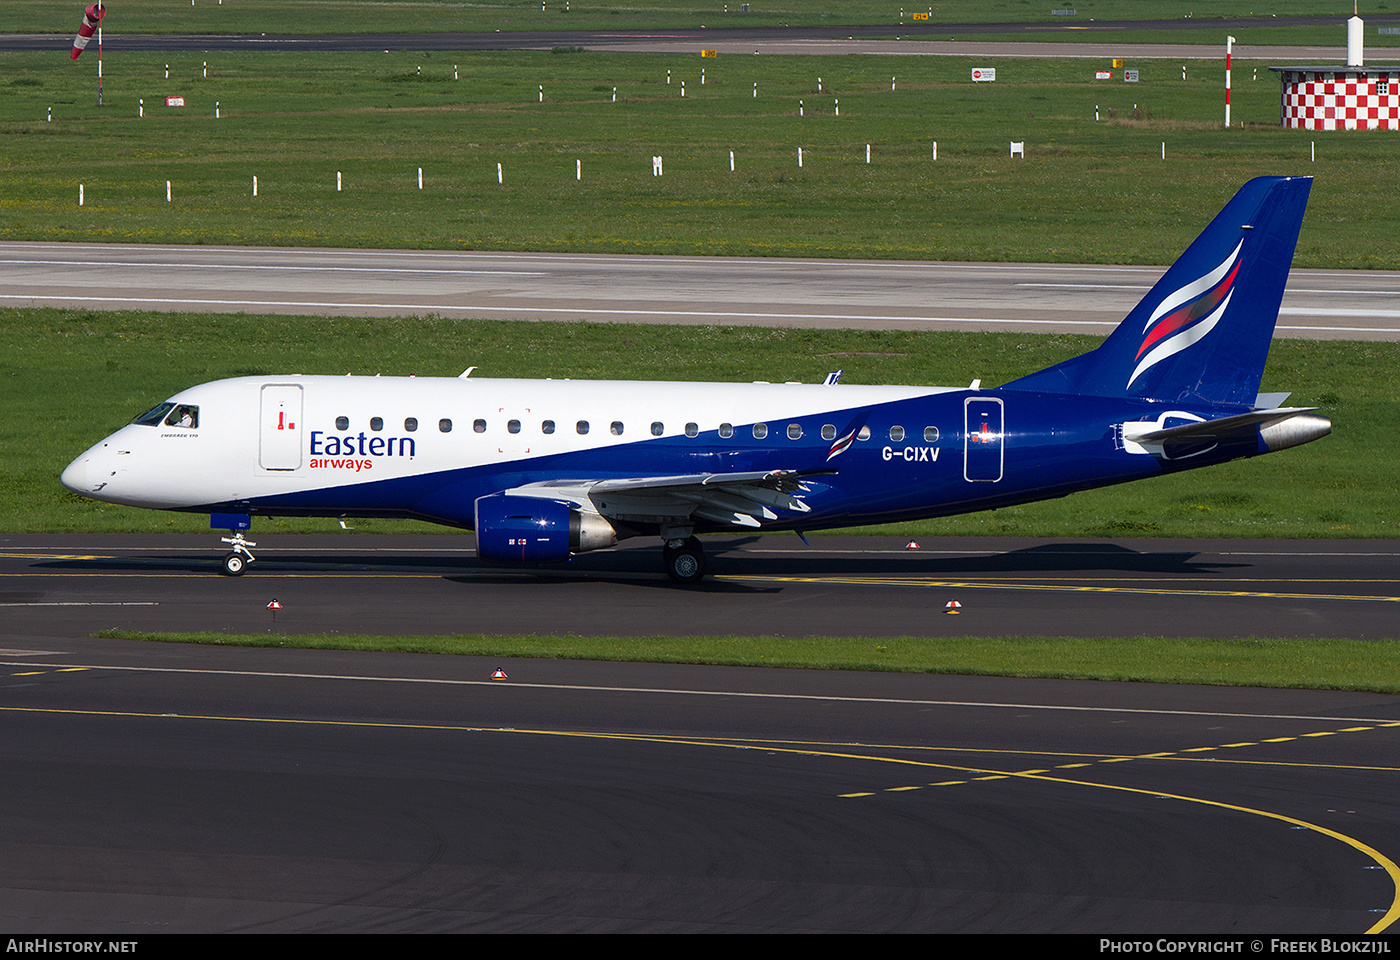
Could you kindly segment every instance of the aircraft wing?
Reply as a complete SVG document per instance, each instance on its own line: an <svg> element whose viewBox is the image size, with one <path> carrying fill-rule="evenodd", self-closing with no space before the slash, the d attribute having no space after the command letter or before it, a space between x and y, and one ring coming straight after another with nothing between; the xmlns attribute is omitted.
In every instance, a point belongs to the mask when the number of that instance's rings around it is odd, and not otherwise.
<svg viewBox="0 0 1400 960"><path fill-rule="evenodd" d="M801 498L809 490L805 478L834 474L835 470L774 470L762 471L612 479L593 481L557 481L525 485L506 492L512 495L571 500L612 520L652 523L695 519L752 528L779 518L776 509L805 514L811 509Z"/></svg>

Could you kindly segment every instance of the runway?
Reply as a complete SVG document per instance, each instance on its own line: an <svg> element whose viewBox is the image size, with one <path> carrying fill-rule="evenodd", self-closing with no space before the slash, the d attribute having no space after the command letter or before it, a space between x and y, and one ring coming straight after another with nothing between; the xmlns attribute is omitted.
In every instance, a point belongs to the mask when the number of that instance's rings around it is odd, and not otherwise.
<svg viewBox="0 0 1400 960"><path fill-rule="evenodd" d="M1221 59L1224 34L1249 28L1310 27L1338 42L1320 45L1235 44L1235 59L1279 59L1307 63L1345 61L1343 17L1326 17L1247 17L1117 21L1080 19L1033 23L897 23L795 27L749 27L731 25L742 18L732 16L705 28L568 30L399 34L241 35L165 35L106 32L106 45L110 51L247 51L251 52L464 51L549 50L558 46L580 46L593 51L691 54L708 48L722 55L874 54L878 55L1172 59ZM71 35L11 35L0 36L0 50L68 50ZM1219 43L1122 43L1116 37L1127 31L1149 30L1220 37ZM1396 16L1369 14L1367 22L1378 25L1398 22ZM1074 36L1079 42L1054 41L1055 37Z"/></svg>
<svg viewBox="0 0 1400 960"><path fill-rule="evenodd" d="M94 244L0 243L0 305L366 316L448 315L499 319L856 328L990 330L1108 334L1160 277L1165 267L811 260L380 250L349 250ZM1400 338L1400 272L1295 269L1291 273L1276 332L1280 337L1393 340Z"/></svg>
<svg viewBox="0 0 1400 960"><path fill-rule="evenodd" d="M588 555L607 562L551 575L489 572L462 556L465 538L274 538L247 577L217 577L212 537L5 537L0 546L0 764L0 925L15 933L530 931L577 932L827 932L1358 933L1389 928L1398 916L1400 822L1394 794L1400 698L1379 695L960 677L174 646L91 638L100 625L270 630L269 595L282 598L275 630L539 629L547 605L579 631L707 632L726 616L750 616L749 633L804 624L809 606L886 627L923 623L922 635L979 628L1033 606L1047 622L1069 600L1088 633L1100 601L1128 612L1151 593L1059 594L1066 581L1176 585L1169 602L1218 627L1228 606L1330 620L1333 609L1378 606L1393 614L1395 543L1169 544L1094 550L940 541L918 559L832 537L808 558L779 544L709 544L719 576L706 592L665 587L645 550ZM943 617L929 577L989 582L959 591L967 614ZM1292 574L1313 598L1270 596L1259 580ZM1004 591L991 580L1050 584L1051 592ZM1214 595L1249 581L1252 589L1228 600Z"/></svg>

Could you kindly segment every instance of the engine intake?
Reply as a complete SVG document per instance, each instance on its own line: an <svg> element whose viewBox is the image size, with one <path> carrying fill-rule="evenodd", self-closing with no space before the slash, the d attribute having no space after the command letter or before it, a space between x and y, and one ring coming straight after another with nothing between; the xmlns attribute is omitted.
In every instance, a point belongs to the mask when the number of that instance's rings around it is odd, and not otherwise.
<svg viewBox="0 0 1400 960"><path fill-rule="evenodd" d="M475 506L477 553L481 559L498 562L537 563L567 560L571 554L608 547L616 543L616 531L609 522L596 513L585 513L567 501L503 494L496 494L477 499Z"/></svg>

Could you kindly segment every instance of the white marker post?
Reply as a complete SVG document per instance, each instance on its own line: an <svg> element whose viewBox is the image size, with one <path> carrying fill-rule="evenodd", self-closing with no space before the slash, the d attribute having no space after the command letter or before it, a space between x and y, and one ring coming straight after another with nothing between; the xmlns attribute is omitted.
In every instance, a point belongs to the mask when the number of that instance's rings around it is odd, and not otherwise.
<svg viewBox="0 0 1400 960"><path fill-rule="evenodd" d="M891 81L891 91L895 91L895 81L896 77L892 76Z"/></svg>
<svg viewBox="0 0 1400 960"><path fill-rule="evenodd" d="M202 61L202 72L203 78L207 79L207 61Z"/></svg>
<svg viewBox="0 0 1400 960"><path fill-rule="evenodd" d="M423 172L420 166L417 170L417 179L418 189L421 190L423 189Z"/></svg>
<svg viewBox="0 0 1400 960"><path fill-rule="evenodd" d="M342 187L342 175L340 171L337 171L336 176L336 191L341 193Z"/></svg>
<svg viewBox="0 0 1400 960"><path fill-rule="evenodd" d="M138 100L138 117L144 117L144 99L142 98Z"/></svg>
<svg viewBox="0 0 1400 960"><path fill-rule="evenodd" d="M798 165L800 169L803 165L803 152L801 147L798 147L797 155L798 159Z"/></svg>
<svg viewBox="0 0 1400 960"><path fill-rule="evenodd" d="M216 120L220 118L220 106L218 101L216 101L216 111L215 116Z"/></svg>
<svg viewBox="0 0 1400 960"><path fill-rule="evenodd" d="M1164 162L1165 158L1165 142L1161 142L1161 158Z"/></svg>
<svg viewBox="0 0 1400 960"><path fill-rule="evenodd" d="M458 72L458 65L454 63L454 81L457 81L459 79Z"/></svg>
<svg viewBox="0 0 1400 960"><path fill-rule="evenodd" d="M581 158L576 161L576 180L581 181Z"/></svg>
<svg viewBox="0 0 1400 960"><path fill-rule="evenodd" d="M867 142L866 147L865 156L865 160L866 164L870 164L871 160L871 146Z"/></svg>
<svg viewBox="0 0 1400 960"><path fill-rule="evenodd" d="M46 122L51 122L52 118L52 110L51 106L47 108L47 113Z"/></svg>
<svg viewBox="0 0 1400 960"><path fill-rule="evenodd" d="M804 116L804 105L802 100L800 98L799 103L799 117Z"/></svg>
<svg viewBox="0 0 1400 960"><path fill-rule="evenodd" d="M503 184L503 174L502 165L499 161L497 164L498 184Z"/></svg>
<svg viewBox="0 0 1400 960"><path fill-rule="evenodd" d="M80 183L79 188L79 205L80 207L84 205L84 185Z"/></svg>
<svg viewBox="0 0 1400 960"><path fill-rule="evenodd" d="M734 151L730 150L729 153L729 166L730 172L734 172L735 166Z"/></svg>
<svg viewBox="0 0 1400 960"><path fill-rule="evenodd" d="M252 179L252 195L257 198L258 195L258 182L257 177L255 174Z"/></svg>
<svg viewBox="0 0 1400 960"><path fill-rule="evenodd" d="M617 98L616 86L612 87L612 102L615 103Z"/></svg>
<svg viewBox="0 0 1400 960"><path fill-rule="evenodd" d="M166 183L166 198L167 202L171 202L171 181L167 180Z"/></svg>
<svg viewBox="0 0 1400 960"><path fill-rule="evenodd" d="M684 81L680 81L680 94L681 98L685 98L685 85Z"/></svg>
<svg viewBox="0 0 1400 960"><path fill-rule="evenodd" d="M538 102L543 103L543 90L542 83L539 87Z"/></svg>
<svg viewBox="0 0 1400 960"><path fill-rule="evenodd" d="M931 150L932 160L937 161L937 142L933 140Z"/></svg>
<svg viewBox="0 0 1400 960"><path fill-rule="evenodd" d="M1225 104L1224 127L1228 129L1230 126L1230 104L1232 48L1235 38L1231 36L1227 36L1227 48L1225 64Z"/></svg>
<svg viewBox="0 0 1400 960"><path fill-rule="evenodd" d="M839 117L839 99L834 100L834 115Z"/></svg>
<svg viewBox="0 0 1400 960"><path fill-rule="evenodd" d="M756 98L757 94L757 82L753 82L753 98Z"/></svg>

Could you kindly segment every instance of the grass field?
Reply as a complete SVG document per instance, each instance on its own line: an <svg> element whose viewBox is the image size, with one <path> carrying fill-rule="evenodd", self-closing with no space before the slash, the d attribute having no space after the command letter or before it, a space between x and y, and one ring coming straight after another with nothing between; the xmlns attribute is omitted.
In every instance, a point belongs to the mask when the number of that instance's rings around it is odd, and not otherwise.
<svg viewBox="0 0 1400 960"><path fill-rule="evenodd" d="M884 638L778 637L580 637L496 636L400 637L337 635L291 636L276 634L150 634L113 630L101 635L119 638L218 645L391 651L481 656L603 660L1062 678L1294 688L1360 690L1400 694L1400 641L1261 639L1229 640L1147 637L1090 639L1070 637L895 637Z"/></svg>
<svg viewBox="0 0 1400 960"><path fill-rule="evenodd" d="M97 109L91 72L46 54L0 54L0 156L10 173L0 181L0 239L82 240L982 260L1170 263L1244 180L1259 174L1313 174L1317 179L1296 262L1298 266L1400 267L1400 214L1391 187L1400 177L1394 132L1308 133L1278 127L1278 84L1261 65L1237 64L1233 116L1245 126L1224 131L1220 71L1194 68L1184 83L1176 62L1144 61L1141 83L1095 82L1085 61L875 57L693 57L585 54L128 54L107 64L105 107ZM971 83L973 65L997 67L996 83ZM1026 141L1026 160L1007 159L1010 140ZM664 156L664 178L650 174L653 155ZM184 108L164 107L166 94L184 96Z"/></svg>
<svg viewBox="0 0 1400 960"><path fill-rule="evenodd" d="M992 386L1093 347L1093 337L974 333L816 330L472 321L431 317L405 320L0 309L0 433L0 531L207 531L208 517L103 505L69 493L58 484L58 473L79 452L172 393L200 382L235 375L298 372L454 376L472 364L483 377L819 382L835 366L845 368L844 383L964 384L977 375ZM1313 444L1255 459L1036 504L889 528L865 528L891 534L1067 536L1400 537L1400 490L1396 489L1392 438L1400 431L1400 402L1392 387L1400 343L1280 341L1274 345L1261 389L1294 391L1290 404L1319 405L1334 422L1334 434ZM263 532L339 530L334 520L258 519ZM359 531L444 530L400 521L355 521Z"/></svg>
<svg viewBox="0 0 1400 960"><path fill-rule="evenodd" d="M1190 0L1088 0L1060 4L1077 10L1077 17L1052 17L1053 3L1032 3L1028 0L995 0L974 4L953 0L913 3L848 0L749 2L749 12L741 13L741 1L675 2L671 0L629 0L624 4L579 0L375 0L196 0L122 0L109 6L107 29L129 33L261 33L278 34L552 30L626 28L702 28L868 24L914 25L913 13L926 13L929 23L973 23L1038 22L1074 36L1092 20L1179 19L1190 17L1319 16L1341 21L1348 13L1342 5L1324 0L1279 0L1264 7L1254 0L1215 0L1207 5ZM67 0L7 0L0 8L0 33L76 33L83 4ZM1175 42L1194 42L1200 31L1172 31ZM1389 0L1364 13L1385 16L1395 4ZM1262 42L1247 38L1248 28L1237 35L1242 42Z"/></svg>

